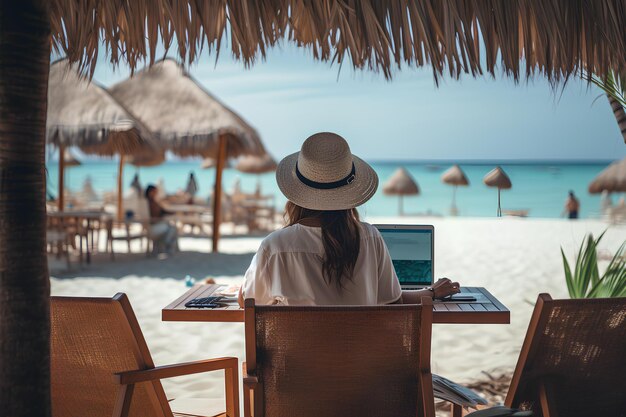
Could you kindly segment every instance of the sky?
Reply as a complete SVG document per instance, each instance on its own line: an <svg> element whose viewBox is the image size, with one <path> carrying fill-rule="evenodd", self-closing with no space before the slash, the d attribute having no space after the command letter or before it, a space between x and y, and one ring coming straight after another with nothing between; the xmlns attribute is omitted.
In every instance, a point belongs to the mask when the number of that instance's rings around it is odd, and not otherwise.
<svg viewBox="0 0 626 417"><path fill-rule="evenodd" d="M187 68L191 75L223 102L241 115L257 130L270 153L279 159L288 154L298 151L301 144L309 135L321 131L331 131L342 135L349 143L354 154L371 161L400 160L612 160L626 157L626 148L607 100L598 89L577 80L570 80L564 89L555 90L541 77L517 84L501 75L493 79L490 75L475 79L466 74L459 80L446 78L436 85L430 68L403 68L389 81L381 74L353 69L346 63L341 67L314 60L310 52L289 44L270 50L264 61L257 61L249 70L222 51L216 64L214 56L202 55L198 63ZM93 78L107 87L129 76L129 70L122 65L115 70L105 57L100 58Z"/></svg>

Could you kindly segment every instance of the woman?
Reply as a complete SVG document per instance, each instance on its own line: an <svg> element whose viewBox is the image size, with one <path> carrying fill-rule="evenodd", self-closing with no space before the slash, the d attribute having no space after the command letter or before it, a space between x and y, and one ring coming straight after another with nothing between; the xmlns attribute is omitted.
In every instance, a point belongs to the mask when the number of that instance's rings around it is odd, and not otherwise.
<svg viewBox="0 0 626 417"><path fill-rule="evenodd" d="M165 216L174 214L166 210L156 201L157 188L153 185L148 185L145 191L145 196L148 202L148 206L150 218L150 228L149 235L155 246L155 251L163 247L167 253L171 254L178 249L178 239L176 227L166 220Z"/></svg>
<svg viewBox="0 0 626 417"><path fill-rule="evenodd" d="M459 285L446 278L440 280L431 288L414 292L404 298L387 249L381 235L375 227L360 221L356 207L364 203L375 194L379 178L369 165L352 154L346 141L338 135L331 133L318 133L308 138L303 144L300 152L288 156L279 163L276 175L279 187L288 200L286 211L287 226L271 234L263 241L246 274L239 296L240 305L245 298L255 298L258 304L311 305L377 305L401 302L417 302L420 296L442 297L459 292Z"/></svg>

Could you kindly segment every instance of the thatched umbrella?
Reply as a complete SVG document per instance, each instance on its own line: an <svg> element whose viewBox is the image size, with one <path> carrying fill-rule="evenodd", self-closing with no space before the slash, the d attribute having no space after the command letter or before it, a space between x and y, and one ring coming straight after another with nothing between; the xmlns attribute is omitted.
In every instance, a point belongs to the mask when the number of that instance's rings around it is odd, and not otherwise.
<svg viewBox="0 0 626 417"><path fill-rule="evenodd" d="M150 148L126 157L126 162L138 168L156 166L162 164L165 160L165 153L163 149L157 148Z"/></svg>
<svg viewBox="0 0 626 417"><path fill-rule="evenodd" d="M202 169L206 169L215 168L217 165L217 161L214 159L209 157L207 158L203 158L200 165ZM223 169L227 169L232 168L232 164L230 159L226 159L228 160L224 163Z"/></svg>
<svg viewBox="0 0 626 417"><path fill-rule="evenodd" d="M419 188L416 182L404 167L402 167L397 169L394 173L384 185L383 188L384 195L395 195L399 196L399 215L404 215L403 204L403 197L407 195L419 195Z"/></svg>
<svg viewBox="0 0 626 417"><path fill-rule="evenodd" d="M64 165L66 168L83 165L70 150L71 149L65 149L63 153L59 156L64 159Z"/></svg>
<svg viewBox="0 0 626 417"><path fill-rule="evenodd" d="M487 173L483 179L484 184L490 187L494 187L498 189L498 202L497 215L499 218L502 214L501 208L500 191L503 189L508 189L512 188L512 184L508 176L500 166L498 166L488 173Z"/></svg>
<svg viewBox="0 0 626 417"><path fill-rule="evenodd" d="M453 193L451 209L450 211L452 215L457 215L458 211L456 205L456 190L458 186L469 186L469 181L465 174L459 166L455 164L450 168L442 174L441 178L442 182L453 186Z"/></svg>
<svg viewBox="0 0 626 417"><path fill-rule="evenodd" d="M49 77L48 102L47 135L48 142L58 147L61 155L65 155L66 148L73 146L79 147L85 153L107 156L120 155L118 175L118 219L122 218L122 181L124 156L146 151L155 147L151 134L136 118L123 107L102 87L79 76L75 68L69 65L68 60L59 60L51 65ZM58 207L61 212L64 208L63 190L64 182L65 158L59 158L59 196Z"/></svg>
<svg viewBox="0 0 626 417"><path fill-rule="evenodd" d="M272 172L276 171L277 167L276 161L268 154L260 157L258 156L247 156L241 158L235 167L238 171L257 175L257 182L256 193L259 197L261 194L261 185L260 174Z"/></svg>
<svg viewBox="0 0 626 417"><path fill-rule="evenodd" d="M200 165L202 169L209 169L214 167L217 165L217 161L215 159L211 158L203 158Z"/></svg>
<svg viewBox="0 0 626 417"><path fill-rule="evenodd" d="M626 192L626 158L622 160L613 162L595 177L593 181L589 184L588 191L593 194L602 193L604 190L610 193L615 192Z"/></svg>
<svg viewBox="0 0 626 417"><path fill-rule="evenodd" d="M226 160L244 155L263 155L265 150L256 131L239 116L210 94L175 61L171 59L164 59L150 68L137 72L134 76L111 87L110 92L121 103L140 118L150 129L163 147L175 154L183 157L198 156L214 158L217 162L214 195L218 197L214 199L213 214L213 250L217 252L221 209L222 173Z"/></svg>

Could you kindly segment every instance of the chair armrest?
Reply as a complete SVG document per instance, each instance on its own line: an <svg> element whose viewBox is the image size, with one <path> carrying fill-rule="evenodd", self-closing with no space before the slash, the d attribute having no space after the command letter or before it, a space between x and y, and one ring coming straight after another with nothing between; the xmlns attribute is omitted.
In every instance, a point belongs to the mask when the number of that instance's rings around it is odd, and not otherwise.
<svg viewBox="0 0 626 417"><path fill-rule="evenodd" d="M256 390L260 388L260 384L256 375L252 375L248 373L246 362L242 362L243 392L244 417L251 417L263 414L261 410L261 399L256 395Z"/></svg>
<svg viewBox="0 0 626 417"><path fill-rule="evenodd" d="M156 367L151 369L123 372L115 374L114 377L117 382L122 385L136 384L136 383L199 373L220 370L237 370L238 364L238 359L234 357L221 358L170 365Z"/></svg>
<svg viewBox="0 0 626 417"><path fill-rule="evenodd" d="M245 362L243 362L242 365L242 374L243 382L244 386L251 387L255 387L259 382L257 376L253 375L249 375L247 371L247 366Z"/></svg>

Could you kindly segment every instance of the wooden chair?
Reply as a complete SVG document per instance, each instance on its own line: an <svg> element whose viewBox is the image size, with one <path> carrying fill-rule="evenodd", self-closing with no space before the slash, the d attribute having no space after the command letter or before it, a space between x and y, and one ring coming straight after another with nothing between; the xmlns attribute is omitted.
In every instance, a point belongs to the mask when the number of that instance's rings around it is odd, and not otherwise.
<svg viewBox="0 0 626 417"><path fill-rule="evenodd" d="M554 300L547 294L540 294L535 307L505 402L506 407L519 408L523 405L529 406L537 417L558 417L626 416L626 298ZM479 417L480 411L469 415Z"/></svg>
<svg viewBox="0 0 626 417"><path fill-rule="evenodd" d="M434 417L434 403L430 365L430 351L432 320L432 299L424 298L421 305L397 305L366 307L311 307L255 306L253 298L245 300L246 363L244 367L244 413L246 417L295 416L301 417L364 416L391 417L414 416Z"/></svg>
<svg viewBox="0 0 626 417"><path fill-rule="evenodd" d="M151 252L151 240L149 237L148 230L150 226L148 221L130 220L114 221L113 219L109 219L106 224L107 236L107 242L106 247L110 254L111 260L115 259L113 243L115 241L126 241L129 254L132 253L131 246L131 241L135 240L139 240L143 248L145 240L145 252L146 256L149 256ZM113 233L114 229L123 233L118 235Z"/></svg>
<svg viewBox="0 0 626 417"><path fill-rule="evenodd" d="M47 224L46 237L47 251L52 254L56 254L59 259L62 255L65 259L67 269L70 270L70 245L71 247L70 239L67 233L64 229L62 223L57 219L47 216Z"/></svg>
<svg viewBox="0 0 626 417"><path fill-rule="evenodd" d="M51 391L53 417L75 416L94 417L137 417L141 416L170 417L174 416L159 379L218 370L225 370L226 404L226 413L220 416L238 417L239 413L237 358L232 357L155 367L142 333L128 299L125 294L119 293L112 298L51 297ZM207 410L205 417L219 414Z"/></svg>

